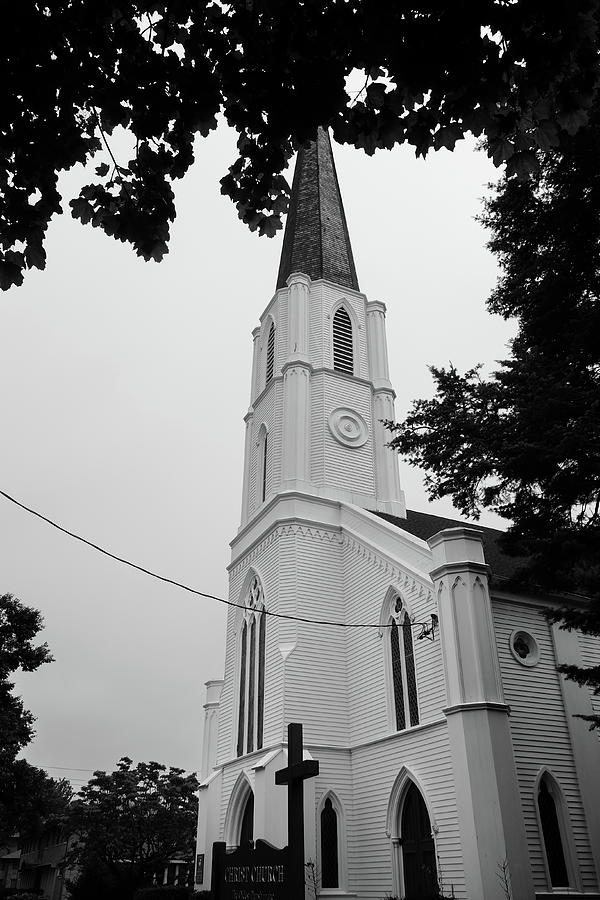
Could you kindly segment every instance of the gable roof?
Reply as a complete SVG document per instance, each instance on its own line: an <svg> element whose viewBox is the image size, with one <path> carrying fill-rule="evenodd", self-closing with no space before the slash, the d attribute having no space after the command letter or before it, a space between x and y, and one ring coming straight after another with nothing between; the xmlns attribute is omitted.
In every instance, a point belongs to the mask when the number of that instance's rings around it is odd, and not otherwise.
<svg viewBox="0 0 600 900"><path fill-rule="evenodd" d="M296 271L309 276L312 280L323 279L358 291L359 289L347 225L328 132L319 127L316 140L299 149L294 175L289 209L286 223L280 264L276 288L285 287L288 277Z"/></svg>
<svg viewBox="0 0 600 900"><path fill-rule="evenodd" d="M483 534L483 546L486 563L490 566L492 576L504 580L514 581L519 569L523 566L526 560L522 557L508 556L501 548L501 539L504 533L500 530L480 525L421 512L408 510L406 519L381 512L374 512L377 516L389 522L399 528L425 541L443 529L454 528L467 525L479 529Z"/></svg>

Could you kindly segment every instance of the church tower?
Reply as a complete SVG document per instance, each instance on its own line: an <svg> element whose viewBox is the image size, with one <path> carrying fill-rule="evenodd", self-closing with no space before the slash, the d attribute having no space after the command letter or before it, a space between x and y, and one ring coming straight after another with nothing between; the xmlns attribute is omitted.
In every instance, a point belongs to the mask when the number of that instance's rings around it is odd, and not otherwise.
<svg viewBox="0 0 600 900"><path fill-rule="evenodd" d="M388 896L418 900L443 895L462 900L507 900L499 872L508 872L512 900L529 900L559 888L597 890L600 861L600 746L573 713L591 712L591 701L562 688L555 670L557 661L576 661L574 646L552 632L542 613L543 604L508 590L517 564L502 555L496 531L406 510L395 454L389 450L382 420L394 420L394 392L389 380L384 303L370 300L360 291L329 136L324 129L298 154L276 288L254 331L250 403L246 422L241 524L231 544L224 678L207 682L197 845L196 888L210 889L212 842L224 841L230 849L260 838L280 847L287 842L287 794L275 781L275 772L287 765L287 724L296 721L304 726L304 756L319 759L319 777L305 782L305 848L317 895L373 900ZM492 587L486 557L494 560Z"/></svg>
<svg viewBox="0 0 600 900"><path fill-rule="evenodd" d="M380 421L394 418L394 392L389 380L385 327L385 304L368 301L360 291L328 132L319 129L317 140L299 151L275 294L267 306L253 335L254 351L250 407L247 415L242 513L242 529L280 495L294 490L315 497L344 500L369 509L375 509L402 516L406 513L400 488L396 456L384 447L389 438Z"/></svg>

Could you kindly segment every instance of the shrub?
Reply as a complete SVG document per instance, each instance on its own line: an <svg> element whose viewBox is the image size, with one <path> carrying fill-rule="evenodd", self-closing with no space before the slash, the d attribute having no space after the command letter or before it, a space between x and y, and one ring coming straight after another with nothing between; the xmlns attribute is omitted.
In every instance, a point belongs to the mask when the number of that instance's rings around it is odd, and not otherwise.
<svg viewBox="0 0 600 900"><path fill-rule="evenodd" d="M138 889L134 896L134 900L190 900L198 896L206 895L207 892L203 892L199 895L194 895L193 888L182 886L167 885L163 886L155 886Z"/></svg>

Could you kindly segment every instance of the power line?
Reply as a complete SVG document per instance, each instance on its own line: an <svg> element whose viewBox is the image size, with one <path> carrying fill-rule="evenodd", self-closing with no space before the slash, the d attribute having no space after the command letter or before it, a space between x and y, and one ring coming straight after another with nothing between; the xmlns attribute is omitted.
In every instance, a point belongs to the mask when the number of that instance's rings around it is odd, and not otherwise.
<svg viewBox="0 0 600 900"><path fill-rule="evenodd" d="M57 523L48 517L26 505L0 489L0 495L11 503L48 524L62 533L86 545L100 553L122 564L167 584L177 587L189 593L219 602L230 607L246 610L247 606L199 590L173 579L159 574L127 559L119 556L78 534L73 532ZM346 628L373 628L392 627L392 623L348 623L330 620L316 619L275 612L264 608L262 611L265 615L303 623ZM434 637L435 626L433 622L405 622L398 623L396 627L419 627L421 631L418 637Z"/></svg>

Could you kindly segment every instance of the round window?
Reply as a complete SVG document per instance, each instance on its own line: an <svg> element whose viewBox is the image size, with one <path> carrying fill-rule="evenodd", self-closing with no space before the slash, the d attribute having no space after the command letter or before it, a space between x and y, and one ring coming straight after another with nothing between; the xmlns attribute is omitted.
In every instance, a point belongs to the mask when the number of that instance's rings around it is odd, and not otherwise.
<svg viewBox="0 0 600 900"><path fill-rule="evenodd" d="M523 630L514 630L510 636L509 640L509 644L511 652L517 661L523 665L530 667L536 665L539 660L540 654L539 647L534 637L529 633Z"/></svg>

